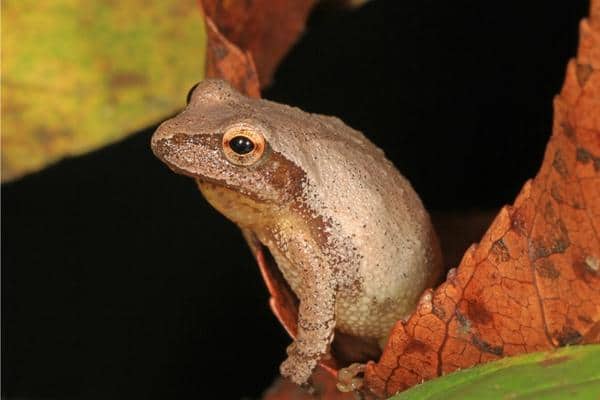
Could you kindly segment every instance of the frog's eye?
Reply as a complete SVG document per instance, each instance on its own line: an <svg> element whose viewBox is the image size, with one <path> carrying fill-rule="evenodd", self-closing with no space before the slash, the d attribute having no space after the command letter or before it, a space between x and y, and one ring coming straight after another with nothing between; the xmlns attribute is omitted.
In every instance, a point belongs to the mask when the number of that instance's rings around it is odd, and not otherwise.
<svg viewBox="0 0 600 400"><path fill-rule="evenodd" d="M199 82L192 86L187 95L186 100L186 104L189 104L191 101L192 96L193 92L199 84L201 82Z"/></svg>
<svg viewBox="0 0 600 400"><path fill-rule="evenodd" d="M223 136L222 144L224 153L227 159L234 164L246 166L253 164L260 160L265 150L266 144L263 135L250 127L242 126L237 126L227 130Z"/></svg>

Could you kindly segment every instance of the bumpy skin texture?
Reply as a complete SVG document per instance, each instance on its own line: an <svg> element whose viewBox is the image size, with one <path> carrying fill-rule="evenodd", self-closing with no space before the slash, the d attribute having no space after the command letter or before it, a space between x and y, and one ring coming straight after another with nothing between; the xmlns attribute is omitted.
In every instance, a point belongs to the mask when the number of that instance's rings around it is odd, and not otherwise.
<svg viewBox="0 0 600 400"><path fill-rule="evenodd" d="M321 357L327 353L336 330L355 336L384 340L395 322L408 314L414 307L421 292L436 281L441 265L438 243L428 216L414 190L386 158L383 153L359 132L347 126L337 118L307 113L299 109L264 100L248 98L238 93L223 81L207 80L197 86L186 109L179 115L163 123L152 137L153 152L174 171L193 177L209 203L234 222L248 235L253 235L270 250L285 278L300 301L297 338L288 349L288 358L281 366L281 373L297 383L305 383ZM241 166L230 162L223 150L223 135L230 127L241 125L265 138L266 149L262 157L253 165Z"/></svg>

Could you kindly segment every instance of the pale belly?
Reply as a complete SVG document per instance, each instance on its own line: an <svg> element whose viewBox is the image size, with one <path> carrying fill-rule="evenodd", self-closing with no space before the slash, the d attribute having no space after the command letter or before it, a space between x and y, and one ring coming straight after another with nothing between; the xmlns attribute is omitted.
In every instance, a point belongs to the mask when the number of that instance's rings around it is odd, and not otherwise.
<svg viewBox="0 0 600 400"><path fill-rule="evenodd" d="M335 314L336 330L353 336L377 339L378 340L385 339L396 322L406 316L415 304L408 304L405 298L399 293L395 299L389 298L380 300L354 289L348 289L337 292ZM300 275L287 259L274 247L271 252L278 266L284 277L297 297L301 297Z"/></svg>
<svg viewBox="0 0 600 400"><path fill-rule="evenodd" d="M406 316L411 311L407 311L406 302L389 299L382 302L370 297L363 295L345 295L342 293L338 295L336 302L336 329L342 332L355 336L373 338L379 340L387 338L388 334L395 323Z"/></svg>

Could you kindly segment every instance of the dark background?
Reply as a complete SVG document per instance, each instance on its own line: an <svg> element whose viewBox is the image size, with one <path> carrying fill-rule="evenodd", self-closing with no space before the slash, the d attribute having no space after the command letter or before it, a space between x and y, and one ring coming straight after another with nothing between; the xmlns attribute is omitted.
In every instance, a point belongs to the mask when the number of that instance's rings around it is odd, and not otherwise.
<svg viewBox="0 0 600 400"><path fill-rule="evenodd" d="M258 396L275 376L289 340L267 307L267 295L256 267L237 229L205 204L191 180L173 174L152 156L148 145L153 126L121 142L85 156L68 159L41 172L2 186L2 360L3 396L7 398L148 399L171 398L237 398ZM349 124L365 132L410 179L429 209L457 213L467 210L495 208L511 202L525 180L536 174L551 127L552 98L560 89L567 60L576 53L578 22L587 12L588 1L389 1L373 1L354 13L321 8L310 19L306 32L279 69L274 84L263 96L313 111L339 116Z"/></svg>

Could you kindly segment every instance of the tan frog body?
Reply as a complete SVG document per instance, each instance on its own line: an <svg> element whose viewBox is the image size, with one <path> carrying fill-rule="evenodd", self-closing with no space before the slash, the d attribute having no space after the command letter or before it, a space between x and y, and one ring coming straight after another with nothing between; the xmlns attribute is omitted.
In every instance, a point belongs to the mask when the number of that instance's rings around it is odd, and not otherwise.
<svg viewBox="0 0 600 400"><path fill-rule="evenodd" d="M299 109L265 100L248 98L238 93L222 80L204 80L190 94L189 104L182 113L160 125L152 138L152 148L155 154L174 171L195 178L201 191L211 205L239 226L246 235L253 235L270 250L281 272L300 301L297 338L288 348L288 358L281 366L281 373L297 383L305 383L321 357L327 354L336 330L358 337L385 340L393 324L411 312L423 290L435 283L440 271L440 254L436 236L424 207L409 183L384 156L383 152L357 131L347 126L339 118L307 113Z"/></svg>

